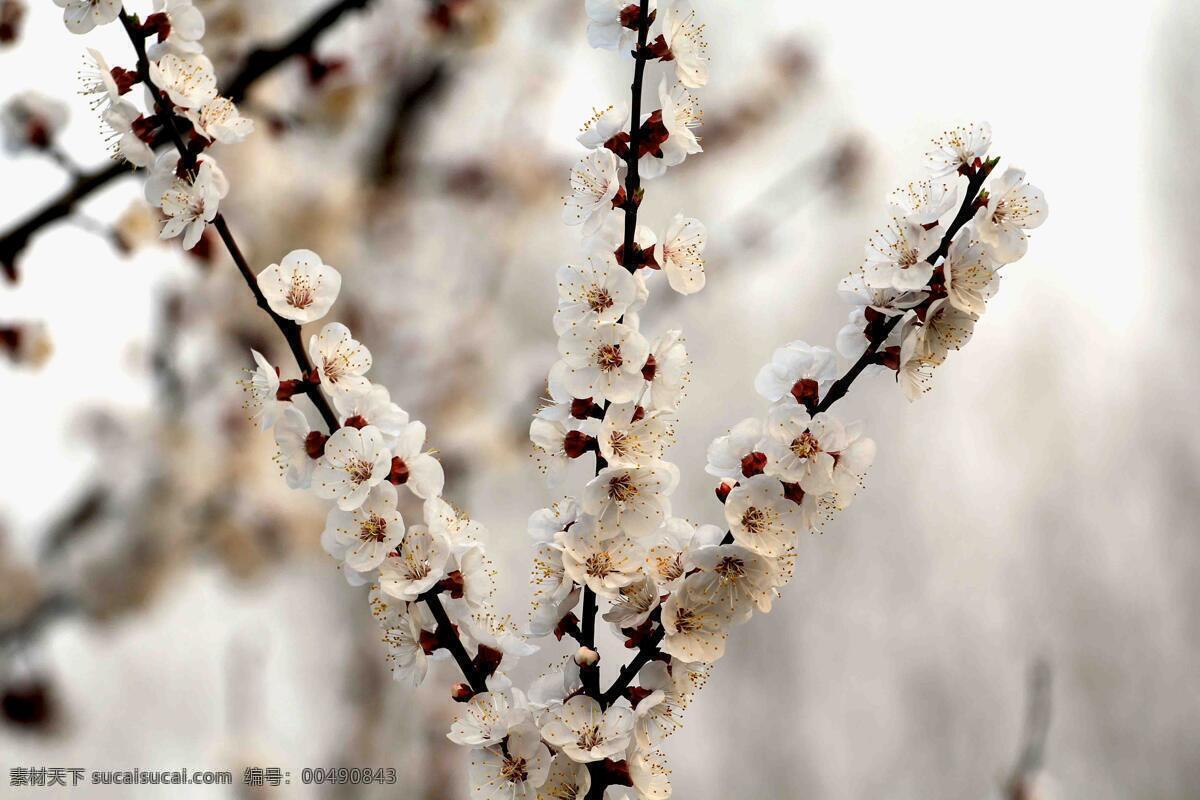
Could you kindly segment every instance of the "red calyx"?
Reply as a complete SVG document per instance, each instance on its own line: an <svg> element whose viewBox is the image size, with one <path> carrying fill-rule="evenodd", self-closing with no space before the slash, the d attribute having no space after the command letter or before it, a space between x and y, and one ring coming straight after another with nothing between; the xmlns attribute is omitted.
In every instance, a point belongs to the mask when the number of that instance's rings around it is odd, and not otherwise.
<svg viewBox="0 0 1200 800"><path fill-rule="evenodd" d="M748 454L741 459L741 468L744 475L749 478L763 473L767 464L767 458L765 454L761 452L756 451Z"/></svg>
<svg viewBox="0 0 1200 800"><path fill-rule="evenodd" d="M433 654L437 650L443 646L438 633L422 630L419 639L422 648L427 655Z"/></svg>
<svg viewBox="0 0 1200 800"><path fill-rule="evenodd" d="M791 483L783 482L784 494L785 497L798 505L801 504L805 496L805 492L801 487L799 483Z"/></svg>
<svg viewBox="0 0 1200 800"><path fill-rule="evenodd" d="M660 34L653 42L647 44L643 49L641 53L641 57L658 59L664 61L670 61L675 59L666 42L664 36Z"/></svg>
<svg viewBox="0 0 1200 800"><path fill-rule="evenodd" d="M624 187L623 186L618 189L616 194L611 201L613 208L618 209L623 207L626 203L627 195Z"/></svg>
<svg viewBox="0 0 1200 800"><path fill-rule="evenodd" d="M603 146L610 150L620 158L624 159L628 156L629 149L628 145L631 138L629 133L625 131L621 131L611 137L605 142Z"/></svg>
<svg viewBox="0 0 1200 800"><path fill-rule="evenodd" d="M141 115L131 123L131 130L141 141L149 145L153 145L155 140L155 133L160 127L158 118L155 114L148 117Z"/></svg>
<svg viewBox="0 0 1200 800"><path fill-rule="evenodd" d="M663 156L661 145L667 141L670 135L663 122L662 111L660 109L653 112L641 126L640 131L638 151L639 158L646 155L651 155L659 158Z"/></svg>
<svg viewBox="0 0 1200 800"><path fill-rule="evenodd" d="M650 355L642 369L643 378L648 381L653 381L656 374L656 361L653 355Z"/></svg>
<svg viewBox="0 0 1200 800"><path fill-rule="evenodd" d="M503 652L485 645L479 644L477 654L473 662L479 674L485 678L491 676L499 666L503 658Z"/></svg>
<svg viewBox="0 0 1200 800"><path fill-rule="evenodd" d="M398 457L393 457L391 470L387 479L395 485L402 485L407 482L409 475L409 470L405 462Z"/></svg>
<svg viewBox="0 0 1200 800"><path fill-rule="evenodd" d="M573 418L583 420L593 416L593 409L598 408L590 397L588 398L577 398L572 400L571 409L571 415Z"/></svg>
<svg viewBox="0 0 1200 800"><path fill-rule="evenodd" d="M716 495L720 502L724 504L735 485L727 482L722 482L715 490Z"/></svg>
<svg viewBox="0 0 1200 800"><path fill-rule="evenodd" d="M143 33L148 36L153 35L157 35L159 42L163 42L169 37L171 30L171 26L169 16L164 12L158 12L148 16L142 26Z"/></svg>
<svg viewBox="0 0 1200 800"><path fill-rule="evenodd" d="M573 637L579 634L578 618L573 612L569 612L558 622L554 629L553 633L557 640L561 641L564 635L570 635Z"/></svg>
<svg viewBox="0 0 1200 800"><path fill-rule="evenodd" d="M569 431L564 438L563 448L567 456L573 459L581 456L585 453L598 448L598 444L596 439L580 431Z"/></svg>
<svg viewBox="0 0 1200 800"><path fill-rule="evenodd" d="M355 415L350 417L349 417L343 422L343 426L356 428L361 430L369 424L367 420L361 415Z"/></svg>
<svg viewBox="0 0 1200 800"><path fill-rule="evenodd" d="M465 583L461 571L456 570L447 574L447 576L437 583L438 590L449 592L452 599L461 599L463 596Z"/></svg>
<svg viewBox="0 0 1200 800"><path fill-rule="evenodd" d="M645 418L645 408L639 405L636 406L632 415L631 421L636 422L640 421Z"/></svg>
<svg viewBox="0 0 1200 800"><path fill-rule="evenodd" d="M607 785L632 786L633 784L627 762L625 760L615 761L611 759L605 759L601 764L597 771L601 773L602 777L602 785Z"/></svg>
<svg viewBox="0 0 1200 800"><path fill-rule="evenodd" d="M326 435L318 431L312 431L307 436L305 440L305 450L308 456L314 460L321 458L324 454L325 445L328 439Z"/></svg>
<svg viewBox="0 0 1200 800"><path fill-rule="evenodd" d="M809 379L801 379L792 387L791 392L792 396L812 414L818 405L819 401L819 385L815 380Z"/></svg>
<svg viewBox="0 0 1200 800"><path fill-rule="evenodd" d="M451 697L453 701L460 703L466 703L473 697L475 693L468 684L461 682L453 686L451 692Z"/></svg>
<svg viewBox="0 0 1200 800"><path fill-rule="evenodd" d="M636 3L631 3L623 8L619 13L618 19L621 25L626 28L633 30L637 30L639 26L640 14L640 6Z"/></svg>
<svg viewBox="0 0 1200 800"><path fill-rule="evenodd" d="M133 86L141 81L141 79L137 72L125 69L118 66L111 69L110 73L117 85L119 94L123 95L129 92Z"/></svg>
<svg viewBox="0 0 1200 800"><path fill-rule="evenodd" d="M295 379L280 381L279 387L276 393L276 400L283 402L291 401L295 394L303 392L303 382Z"/></svg>
<svg viewBox="0 0 1200 800"><path fill-rule="evenodd" d="M875 363L885 367L894 371L898 371L900 366L900 346L891 346L885 348L877 353Z"/></svg>
<svg viewBox="0 0 1200 800"><path fill-rule="evenodd" d="M641 687L631 687L626 688L625 693L629 700L633 708L636 708L639 702L653 693L649 690Z"/></svg>
<svg viewBox="0 0 1200 800"><path fill-rule="evenodd" d="M623 243L614 253L617 262L632 272L638 268L644 267L654 269L660 269L660 265L656 261L653 247L641 248L635 244L631 251L627 256L625 247Z"/></svg>
<svg viewBox="0 0 1200 800"><path fill-rule="evenodd" d="M633 649L638 647L644 642L650 638L654 628L654 620L649 618L636 628L626 628L621 631L626 636L625 647L629 649Z"/></svg>

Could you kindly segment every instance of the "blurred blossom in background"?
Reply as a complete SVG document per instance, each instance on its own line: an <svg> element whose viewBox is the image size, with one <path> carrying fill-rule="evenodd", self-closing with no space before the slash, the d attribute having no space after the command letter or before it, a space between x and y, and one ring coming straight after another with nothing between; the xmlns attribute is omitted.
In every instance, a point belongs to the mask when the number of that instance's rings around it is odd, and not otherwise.
<svg viewBox="0 0 1200 800"><path fill-rule="evenodd" d="M845 315L833 288L861 259L862 241L882 220L886 192L912 177L928 139L953 124L988 119L995 132L993 152L1027 169L1055 209L1027 257L1008 271L969 352L938 371L936 390L910 406L884 378L855 387L845 416L864 419L880 450L866 490L823 536L803 542L796 579L772 615L740 628L682 729L667 742L677 798L1192 798L1200 785L1200 455L1187 344L1200 328L1189 302L1200 290L1193 232L1200 178L1192 141L1200 118L1200 8L1168 2L1090 11L1046 3L807 4L700 1L714 63L701 133L707 154L656 185L655 209L682 208L709 224L708 289L686 304L655 299L661 325L686 331L694 374L673 459L684 471L676 505L699 524L720 515L703 474L705 444L756 407L752 377L777 344L797 338L830 345ZM243 766L396 766L401 786L278 789L284 797L463 797L462 758L443 737L456 708L436 691L412 691L390 681L372 620L318 545L322 512L285 488L270 459L275 445L246 421L238 385L251 345L275 357L276 338L218 249L161 247L136 180L117 178L28 241L0 285L0 406L6 426L0 487L0 764L240 770ZM379 0L333 25L308 57L296 57L253 85L242 107L259 131L221 162L238 189L222 207L257 269L297 247L313 248L345 275L338 314L374 352L374 377L429 428L447 471L447 495L491 529L503 609L524 620L529 602L527 515L552 500L530 459L526 432L553 355L554 270L577 253L559 212L577 129L625 78L585 42L581 1ZM84 48L49 2L0 0L0 234L108 157L74 77ZM225 76L255 48L283 41L333 0L206 0L206 49ZM112 25L87 42L115 55L129 48Z"/></svg>

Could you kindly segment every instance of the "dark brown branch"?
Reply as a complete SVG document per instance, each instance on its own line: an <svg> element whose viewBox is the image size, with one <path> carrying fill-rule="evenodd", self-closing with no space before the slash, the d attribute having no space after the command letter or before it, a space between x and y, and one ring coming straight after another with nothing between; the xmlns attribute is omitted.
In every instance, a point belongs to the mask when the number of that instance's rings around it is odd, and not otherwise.
<svg viewBox="0 0 1200 800"><path fill-rule="evenodd" d="M883 345L891 333L903 318L905 314L896 314L888 320L863 353L845 374L832 385L817 407L817 413L826 411L846 394L853 383L869 365L875 362L879 347ZM995 165L996 161L989 161L971 174L965 196L959 210L944 235L937 250L927 258L927 263L934 264L947 255L951 243L958 232L973 216L976 206L976 200L984 182Z"/></svg>
<svg viewBox="0 0 1200 800"><path fill-rule="evenodd" d="M145 35L136 22L122 9L120 19L137 54L138 72L155 105L169 139L177 149L184 172L194 177L198 169L198 158L185 143L177 123L173 106L151 79L145 47ZM300 338L300 326L293 321L283 318L273 311L258 285L256 278L222 215L218 213L213 220L213 225L259 305L273 320L288 343L302 376L313 374L313 368ZM485 677L472 661L438 597L436 589L421 596L437 621L439 642L449 650L475 692L487 691ZM305 390L325 421L331 434L340 426L318 384L305 381Z"/></svg>
<svg viewBox="0 0 1200 800"><path fill-rule="evenodd" d="M62 193L0 236L0 267L11 282L17 279L16 262L32 237L42 229L70 215L82 200L119 177L135 173L137 168L122 162L115 162L99 168L79 173ZM340 0L321 13L292 38L276 47L257 49L251 52L229 81L228 96L239 103L255 83L292 57L309 52L322 33L337 23L345 13L366 7L375 0ZM164 138L158 145L167 144Z"/></svg>

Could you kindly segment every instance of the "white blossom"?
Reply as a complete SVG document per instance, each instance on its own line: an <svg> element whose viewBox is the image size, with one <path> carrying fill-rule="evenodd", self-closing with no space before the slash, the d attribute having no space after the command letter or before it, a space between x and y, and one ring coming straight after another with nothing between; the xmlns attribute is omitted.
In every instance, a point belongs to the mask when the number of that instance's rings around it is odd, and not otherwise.
<svg viewBox="0 0 1200 800"><path fill-rule="evenodd" d="M508 736L509 732L530 721L531 715L520 694L511 692L488 691L475 694L466 705L462 713L452 725L448 738L457 744L478 747L498 744Z"/></svg>
<svg viewBox="0 0 1200 800"><path fill-rule="evenodd" d="M680 686L672 677L666 664L660 661L650 661L638 673L639 686L650 693L638 702L634 710L635 714L634 732L638 746L647 749L658 746L682 725L682 715L688 700L680 691Z"/></svg>
<svg viewBox="0 0 1200 800"><path fill-rule="evenodd" d="M425 499L441 495L444 485L444 472L440 462L430 453L424 451L426 429L423 423L416 421L410 421L399 431L391 451L392 458L390 462L393 479L406 486L418 497Z"/></svg>
<svg viewBox="0 0 1200 800"><path fill-rule="evenodd" d="M563 220L568 225L583 225L584 236L594 234L605 221L605 212L612 210L612 203L620 188L617 158L613 152L605 148L598 148L589 152L572 168L570 176L570 194L564 199Z"/></svg>
<svg viewBox="0 0 1200 800"><path fill-rule="evenodd" d="M619 630L638 627L644 624L654 610L660 605L660 592L653 579L642 574L637 580L619 589L616 598L612 600L610 609L603 614L603 618Z"/></svg>
<svg viewBox="0 0 1200 800"><path fill-rule="evenodd" d="M700 570L685 578L683 593L717 603L728 610L734 623L749 620L754 607L765 613L770 612L775 594L776 576L773 562L744 546L735 544L700 547L691 556L691 564Z"/></svg>
<svg viewBox="0 0 1200 800"><path fill-rule="evenodd" d="M671 54L677 80L688 88L699 88L708 83L708 65L707 42L704 35L705 25L697 21L695 13L689 0L673 0L666 8L663 18L663 36Z"/></svg>
<svg viewBox="0 0 1200 800"><path fill-rule="evenodd" d="M577 501L570 496L559 500L549 507L537 510L529 517L527 530L531 538L538 543L546 543L553 542L557 534L565 530L574 522L579 519L580 511Z"/></svg>
<svg viewBox="0 0 1200 800"><path fill-rule="evenodd" d="M636 283L629 271L617 263L615 256L611 253L589 256L583 266L567 265L560 268L557 274L559 303L554 315L554 330L560 335L576 325L590 329L601 323L615 323L621 320L638 295Z"/></svg>
<svg viewBox="0 0 1200 800"><path fill-rule="evenodd" d="M578 142L589 149L593 149L603 147L614 136L623 132L627 126L630 112L629 107L624 101L595 111L582 128L580 134L576 137Z"/></svg>
<svg viewBox="0 0 1200 800"><path fill-rule="evenodd" d="M257 368L250 373L249 379L240 382L247 394L246 407L252 411L252 418L259 420L260 430L264 431L274 426L287 407L291 406L291 402L282 402L277 399L280 382L276 368L257 350L252 349L251 352Z"/></svg>
<svg viewBox="0 0 1200 800"><path fill-rule="evenodd" d="M317 335L311 336L309 344L309 354L319 374L321 381L334 397L339 393L352 394L368 391L371 383L364 376L372 364L372 358L368 349L352 337L350 330L344 324L335 322L326 324Z"/></svg>
<svg viewBox="0 0 1200 800"><path fill-rule="evenodd" d="M660 84L659 92L661 121L668 137L655 151L641 156L639 166L641 176L648 179L659 177L669 168L683 163L689 155L699 154L703 150L693 129L702 123L703 114L698 98L681 83L669 85L665 77Z"/></svg>
<svg viewBox="0 0 1200 800"><path fill-rule="evenodd" d="M953 184L939 178L926 178L908 182L905 186L894 191L890 199L894 208L898 210L903 218L921 225L931 225L937 223L941 217L956 206L958 198L957 189Z"/></svg>
<svg viewBox="0 0 1200 800"><path fill-rule="evenodd" d="M116 20L122 8L122 0L54 0L55 5L64 9L63 17L65 25L70 32L77 34L85 34L93 30L96 26L108 24Z"/></svg>
<svg viewBox="0 0 1200 800"><path fill-rule="evenodd" d="M691 553L700 547L717 544L723 539L724 531L713 524L694 527L684 519L675 517L667 520L662 527L648 541L652 542L648 552L647 561L648 571L663 592L676 591L691 568Z"/></svg>
<svg viewBox="0 0 1200 800"><path fill-rule="evenodd" d="M383 592L396 599L411 602L418 600L422 594L428 591L446 575L445 567L450 554L449 541L443 536L432 533L425 525L411 525L405 535L398 548L388 554L380 566L379 573L379 585Z"/></svg>
<svg viewBox="0 0 1200 800"><path fill-rule="evenodd" d="M390 616L389 624L385 625L383 633L383 641L387 650L386 658L394 680L416 686L422 683L426 675L428 667L428 658L421 640L422 628L420 621L420 613L430 614L423 605L403 603L390 604L403 610ZM433 628L431 614L429 630Z"/></svg>
<svg viewBox="0 0 1200 800"><path fill-rule="evenodd" d="M645 537L654 532L670 514L671 506L669 498L679 483L679 469L667 461L643 467L608 467L600 471L586 486L580 502L584 512L595 517L601 533L605 535L614 535L619 531L624 531L634 538Z"/></svg>
<svg viewBox="0 0 1200 800"><path fill-rule="evenodd" d="M167 53L157 60L150 63L149 71L151 80L161 91L165 92L173 104L184 109L200 109L217 96L216 79L212 63L207 57L199 54L185 54Z"/></svg>
<svg viewBox="0 0 1200 800"><path fill-rule="evenodd" d="M317 320L326 315L337 297L341 286L341 275L336 269L323 263L319 255L309 250L300 249L288 253L279 264L271 264L257 275L259 287L274 312L280 316L302 324Z"/></svg>
<svg viewBox="0 0 1200 800"><path fill-rule="evenodd" d="M587 586L598 595L612 599L616 598L620 589L636 580L643 566L645 553L635 540L623 533L605 535L591 518L583 518L558 537L558 543L562 550L564 573L576 583Z"/></svg>
<svg viewBox="0 0 1200 800"><path fill-rule="evenodd" d="M287 403L274 427L274 436L285 471L285 479L288 486L293 489L309 489L318 461L308 454L308 438L311 430L305 415L291 403Z"/></svg>
<svg viewBox="0 0 1200 800"><path fill-rule="evenodd" d="M236 105L232 100L222 97L215 97L198 108L188 108L185 114L197 130L209 139L224 144L235 144L244 141L255 129L254 121L241 115Z"/></svg>
<svg viewBox="0 0 1200 800"><path fill-rule="evenodd" d="M312 488L319 497L335 500L341 510L353 510L363 503L371 489L386 479L391 467L391 456L378 429L369 426L360 430L352 427L343 427L334 432L325 443L324 455L318 464L313 476Z"/></svg>
<svg viewBox="0 0 1200 800"><path fill-rule="evenodd" d="M907 399L911 402L930 389L934 369L943 362L941 358L928 352L924 345L922 328L915 326L904 335L899 358L900 364L897 374L897 381L901 386Z"/></svg>
<svg viewBox="0 0 1200 800"><path fill-rule="evenodd" d="M765 427L761 419L748 417L730 428L728 433L713 440L708 446L706 455L707 461L705 472L716 477L738 480L748 475L744 472L746 458L762 448Z"/></svg>
<svg viewBox="0 0 1200 800"><path fill-rule="evenodd" d="M551 762L551 755L536 729L530 725L522 725L510 733L505 747L491 746L473 752L468 772L472 797L481 800L536 800L538 788L546 782Z"/></svg>
<svg viewBox="0 0 1200 800"><path fill-rule="evenodd" d="M597 701L584 695L577 695L558 707L547 712L547 720L542 724L541 731L543 738L575 762L588 763L614 757L625 750L632 735L633 713L628 707L614 705L603 711Z"/></svg>
<svg viewBox="0 0 1200 800"><path fill-rule="evenodd" d="M632 4L627 0L585 0L585 8L589 20L587 28L587 41L592 47L617 51L630 51L637 42L637 31L636 27L637 15L624 16L624 12ZM651 12L655 9L655 1L651 0L649 8Z"/></svg>
<svg viewBox="0 0 1200 800"><path fill-rule="evenodd" d="M623 323L603 323L595 327L576 326L566 331L559 339L559 352L570 369L566 377L567 387L574 397L621 403L634 400L644 387L643 369L650 351L645 338L635 329Z"/></svg>
<svg viewBox="0 0 1200 800"><path fill-rule="evenodd" d="M51 145L68 120L68 110L66 104L36 91L24 91L9 99L0 110L0 133L7 149L16 152L26 149L38 149Z"/></svg>
<svg viewBox="0 0 1200 800"><path fill-rule="evenodd" d="M827 348L810 345L803 341L797 340L775 350L770 363L761 368L755 379L755 389L762 396L772 402L782 401L789 402L804 400L814 400L825 392L837 378L837 362L835 354Z"/></svg>
<svg viewBox="0 0 1200 800"><path fill-rule="evenodd" d="M203 48L200 42L206 31L206 22L202 13L195 6L192 0L154 0L154 12L166 14L169 24L169 33L164 40L151 42L147 48L147 53L151 59L158 59L167 53L190 54L202 52Z"/></svg>
<svg viewBox="0 0 1200 800"><path fill-rule="evenodd" d="M977 234L973 226L968 225L961 229L951 243L947 256L942 265L947 298L952 305L961 311L980 315L985 311L987 301L997 292L1000 278L996 264L988 247L973 237Z"/></svg>
<svg viewBox="0 0 1200 800"><path fill-rule="evenodd" d="M333 402L339 416L339 422L344 426L349 420L362 421L369 425L378 428L384 437L385 444L392 447L409 422L409 415L391 400L389 391L384 385L370 384L365 391L333 393Z"/></svg>
<svg viewBox="0 0 1200 800"><path fill-rule="evenodd" d="M658 410L676 410L690 376L688 372L688 358L682 332L678 330L670 330L659 336L650 346L650 353L642 373L649 383L649 407Z"/></svg>
<svg viewBox="0 0 1200 800"><path fill-rule="evenodd" d="M891 288L901 291L916 291L925 287L933 274L934 267L927 258L936 251L940 243L943 232L939 225L928 229L922 225L909 219L893 218L886 228L873 232L866 246L866 259L863 270L867 285L874 288Z"/></svg>
<svg viewBox="0 0 1200 800"><path fill-rule="evenodd" d="M670 422L673 415L669 412L649 411L634 403L618 403L610 406L606 412L597 435L600 453L610 466L647 466L662 459L664 450L672 442L673 432Z"/></svg>
<svg viewBox="0 0 1200 800"><path fill-rule="evenodd" d="M663 243L659 246L659 262L671 288L681 294L688 295L700 291L705 286L704 260L702 255L708 239L705 227L696 219L683 217L682 213L677 213L666 232Z"/></svg>
<svg viewBox="0 0 1200 800"><path fill-rule="evenodd" d="M661 620L665 633L661 647L663 652L681 661L710 663L717 660L723 655L729 627L732 623L732 615L726 607L717 602L703 598L687 590L686 581L684 587L670 595L662 605Z"/></svg>
<svg viewBox="0 0 1200 800"><path fill-rule="evenodd" d="M985 122L980 124L970 124L952 129L933 140L933 149L925 154L924 163L935 178L952 174L961 169L973 167L976 161L982 159L986 154L991 142L992 133L990 124Z"/></svg>
<svg viewBox="0 0 1200 800"><path fill-rule="evenodd" d="M136 134L134 128L135 122L143 116L141 110L131 102L123 99L114 99L102 115L102 119L113 131L112 137L116 139L115 152L131 164L140 167L148 167L155 161L154 150Z"/></svg>
<svg viewBox="0 0 1200 800"><path fill-rule="evenodd" d="M925 315L924 324L920 326L920 341L923 351L940 363L948 354L950 350L958 350L969 341L973 333L974 326L978 318L975 314L959 309L949 302L947 298L941 298L931 303Z"/></svg>
<svg viewBox="0 0 1200 800"><path fill-rule="evenodd" d="M405 536L405 526L397 505L397 491L390 483L384 482L373 487L362 504L351 512L335 508L329 512L322 541L327 552L350 568L360 572L366 572L376 569Z"/></svg>
<svg viewBox="0 0 1200 800"><path fill-rule="evenodd" d="M991 247L995 258L1002 263L1009 263L1020 259L1026 252L1028 245L1027 231L1038 227L1046 220L1048 208L1042 191L1027 181L1023 170L1010 166L988 190L987 205L979 210L975 217L979 238Z"/></svg>
<svg viewBox="0 0 1200 800"><path fill-rule="evenodd" d="M536 796L536 800L585 800L591 785L590 773L585 765L571 760L567 755L560 753L553 757L547 779Z"/></svg>
<svg viewBox="0 0 1200 800"><path fill-rule="evenodd" d="M183 234L182 246L189 250L197 244L206 227L216 216L220 200L223 196L220 180L216 175L211 161L201 161L194 180L176 179L172 187L163 192L160 199L162 211L167 218L160 233L160 239L169 239Z"/></svg>
<svg viewBox="0 0 1200 800"><path fill-rule="evenodd" d="M777 478L765 475L760 475L748 479L732 490L724 505L725 518L736 541L765 556L775 557L783 555L794 545L798 531L805 527L799 506L784 495L783 486Z"/></svg>

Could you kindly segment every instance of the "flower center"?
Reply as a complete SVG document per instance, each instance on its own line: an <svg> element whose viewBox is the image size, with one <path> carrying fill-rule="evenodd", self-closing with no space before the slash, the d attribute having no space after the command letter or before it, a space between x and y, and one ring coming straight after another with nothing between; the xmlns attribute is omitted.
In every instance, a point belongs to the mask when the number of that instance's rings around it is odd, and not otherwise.
<svg viewBox="0 0 1200 800"><path fill-rule="evenodd" d="M671 556L656 558L658 574L667 581L673 581L683 575L684 571L680 556L676 554Z"/></svg>
<svg viewBox="0 0 1200 800"><path fill-rule="evenodd" d="M504 780L515 783L519 782L523 782L527 779L528 775L526 760L523 758L508 756L505 760L500 771L500 777Z"/></svg>
<svg viewBox="0 0 1200 800"><path fill-rule="evenodd" d="M608 492L611 499L617 502L622 503L629 501L638 495L638 488L633 482L632 478L627 474L622 474L611 479L609 483Z"/></svg>
<svg viewBox="0 0 1200 800"><path fill-rule="evenodd" d="M347 462L345 466L345 471L348 475L351 481L356 485L362 484L371 478L373 470L373 465L364 459L356 458Z"/></svg>
<svg viewBox="0 0 1200 800"><path fill-rule="evenodd" d="M623 363L620 346L616 344L608 344L600 347L596 353L596 364L603 371L611 371L620 368Z"/></svg>
<svg viewBox="0 0 1200 800"><path fill-rule="evenodd" d="M305 309L312 305L315 300L313 288L307 276L299 274L293 274L291 283L285 298L288 305L298 309Z"/></svg>
<svg viewBox="0 0 1200 800"><path fill-rule="evenodd" d="M812 433L806 430L791 443L790 450L797 458L806 459L811 458L820 451L820 443Z"/></svg>
<svg viewBox="0 0 1200 800"><path fill-rule="evenodd" d="M745 563L740 559L728 555L714 566L714 572L721 580L723 584L732 584L746 576Z"/></svg>
<svg viewBox="0 0 1200 800"><path fill-rule="evenodd" d="M610 447L614 455L620 458L626 457L631 449L631 443L630 438L624 431L612 431L609 437Z"/></svg>
<svg viewBox="0 0 1200 800"><path fill-rule="evenodd" d="M583 750L591 750L601 744L603 740L597 725L590 725L580 731L577 741L577 746Z"/></svg>
<svg viewBox="0 0 1200 800"><path fill-rule="evenodd" d="M612 307L614 302L607 290L602 287L595 285L591 285L586 292L586 301L590 308L593 312L600 313Z"/></svg>
<svg viewBox="0 0 1200 800"><path fill-rule="evenodd" d="M992 213L992 219L994 223L1001 224L1005 221L1008 211L1004 200L1000 200L996 205Z"/></svg>
<svg viewBox="0 0 1200 800"><path fill-rule="evenodd" d="M612 557L608 552L604 551L590 555L585 561L585 569L588 575L597 578L601 578L609 574L613 571Z"/></svg>
<svg viewBox="0 0 1200 800"><path fill-rule="evenodd" d="M748 533L759 534L765 532L769 526L770 520L768 513L762 509L755 507L751 507L744 512L741 519L741 523Z"/></svg>
<svg viewBox="0 0 1200 800"><path fill-rule="evenodd" d="M382 542L386 539L387 533L387 521L383 518L373 513L360 523L360 528L359 537L362 542Z"/></svg>
<svg viewBox="0 0 1200 800"><path fill-rule="evenodd" d="M676 614L675 627L678 632L684 634L692 633L701 629L702 625L699 616L694 610L687 608L679 608Z"/></svg>

